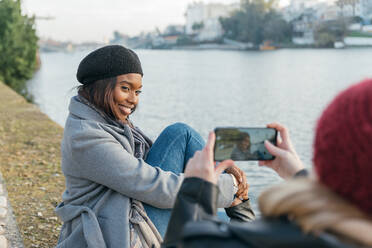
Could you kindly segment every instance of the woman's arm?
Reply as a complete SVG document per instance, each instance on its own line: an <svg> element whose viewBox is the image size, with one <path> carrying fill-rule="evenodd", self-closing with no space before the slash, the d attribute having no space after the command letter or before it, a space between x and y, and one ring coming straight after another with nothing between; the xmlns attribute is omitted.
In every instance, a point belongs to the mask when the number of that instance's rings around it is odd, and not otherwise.
<svg viewBox="0 0 372 248"><path fill-rule="evenodd" d="M90 127L77 130L65 141L72 147L67 148L70 152L72 164L66 173L86 179L103 185L127 196L159 208L172 208L178 191L185 176L162 170L158 167L154 167L147 164L142 159L138 159L124 149L122 145L109 133L97 127ZM233 188L231 176L224 174L220 183L224 188L225 195L219 197L219 207L226 207L231 204L233 197Z"/></svg>
<svg viewBox="0 0 372 248"><path fill-rule="evenodd" d="M68 149L71 153L71 161L73 162L69 171L74 176L89 180L107 187L127 196L160 208L171 208L178 189L181 185L183 179L183 175L177 175L173 173L164 171L157 167L153 167L145 163L142 159L138 159L124 149L122 145L109 133L101 129L89 127L88 129L84 127L80 130L78 130L64 142L72 146Z"/></svg>

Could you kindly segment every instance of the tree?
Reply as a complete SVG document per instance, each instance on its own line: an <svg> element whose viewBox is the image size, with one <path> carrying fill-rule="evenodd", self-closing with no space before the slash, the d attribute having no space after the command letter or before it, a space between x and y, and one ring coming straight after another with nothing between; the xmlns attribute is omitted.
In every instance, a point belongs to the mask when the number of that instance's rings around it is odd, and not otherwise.
<svg viewBox="0 0 372 248"><path fill-rule="evenodd" d="M230 39L237 40L243 42L250 42L258 46L265 40L269 40L278 42L282 42L290 40L292 31L290 24L287 23L275 9L278 2L277 0L241 0L241 9L232 13L230 17L224 18L220 18L220 22L225 32L225 36Z"/></svg>
<svg viewBox="0 0 372 248"><path fill-rule="evenodd" d="M0 0L0 79L19 93L27 97L26 80L32 77L36 67L36 55L38 47L37 44L38 39L36 34L34 17L30 18L21 14L20 0Z"/></svg>
<svg viewBox="0 0 372 248"><path fill-rule="evenodd" d="M237 40L243 42L250 42L254 44L258 45L262 42L263 38L262 33L264 13L265 8L264 1L260 1L256 0L252 1L244 0L241 3L241 10L235 11L230 17L224 18L220 18L220 22L222 26L226 33L226 37L232 39Z"/></svg>
<svg viewBox="0 0 372 248"><path fill-rule="evenodd" d="M271 10L272 10L278 7L279 3L279 1L277 0L267 0L263 3L265 4L265 9L270 11Z"/></svg>
<svg viewBox="0 0 372 248"><path fill-rule="evenodd" d="M359 2L361 0L345 0L346 4L350 5L351 7L352 5L353 13L353 18L355 15L355 10L356 6Z"/></svg>
<svg viewBox="0 0 372 248"><path fill-rule="evenodd" d="M341 12L341 16L343 16L344 12L344 8L347 4L347 0L337 0L336 3L336 5L340 8Z"/></svg>
<svg viewBox="0 0 372 248"><path fill-rule="evenodd" d="M334 43L338 40L336 38L333 34L329 33L323 32L322 33L318 33L316 36L316 45L319 47L329 48L333 48L334 47Z"/></svg>
<svg viewBox="0 0 372 248"><path fill-rule="evenodd" d="M204 27L204 23L202 22L198 23L193 23L192 28L193 31L197 31L203 29Z"/></svg>
<svg viewBox="0 0 372 248"><path fill-rule="evenodd" d="M341 9L341 13L342 17L343 15L344 10L343 12L345 6L350 5L352 7L353 11L353 16L355 16L355 11L356 5L361 1L359 0L337 0L336 3L336 5Z"/></svg>
<svg viewBox="0 0 372 248"><path fill-rule="evenodd" d="M342 39L346 36L348 22L346 22L342 17L342 19L331 21L321 23L317 25L315 29L314 36L317 46L322 47L333 47L334 42L344 40Z"/></svg>
<svg viewBox="0 0 372 248"><path fill-rule="evenodd" d="M182 27L175 25L168 25L165 30L164 33L164 35L180 35L184 33L184 29L183 25Z"/></svg>
<svg viewBox="0 0 372 248"><path fill-rule="evenodd" d="M291 42L292 34L292 26L288 23L275 11L269 11L265 16L265 23L263 31L263 36L265 40L268 40L279 43L282 42Z"/></svg>

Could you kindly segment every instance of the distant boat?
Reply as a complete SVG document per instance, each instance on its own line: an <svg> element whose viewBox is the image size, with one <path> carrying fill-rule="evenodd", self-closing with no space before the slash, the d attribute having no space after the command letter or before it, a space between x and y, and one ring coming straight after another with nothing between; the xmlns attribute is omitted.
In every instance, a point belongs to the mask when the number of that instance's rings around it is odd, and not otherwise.
<svg viewBox="0 0 372 248"><path fill-rule="evenodd" d="M74 46L70 43L66 46L66 51L68 52L72 52L74 50Z"/></svg>
<svg viewBox="0 0 372 248"><path fill-rule="evenodd" d="M345 43L341 41L336 41L338 42L334 42L334 48L338 49L342 49L345 48Z"/></svg>
<svg viewBox="0 0 372 248"><path fill-rule="evenodd" d="M265 51L276 50L277 48L276 46L272 45L270 41L265 41L264 43L259 46L259 48L261 51Z"/></svg>

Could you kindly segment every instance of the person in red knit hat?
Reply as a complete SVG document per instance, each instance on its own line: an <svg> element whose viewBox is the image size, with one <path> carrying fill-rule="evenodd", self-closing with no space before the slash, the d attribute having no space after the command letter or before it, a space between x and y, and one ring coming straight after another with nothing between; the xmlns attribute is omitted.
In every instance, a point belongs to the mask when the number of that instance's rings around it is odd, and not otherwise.
<svg viewBox="0 0 372 248"><path fill-rule="evenodd" d="M355 85L344 91L337 96L324 112L318 122L314 146L314 167L319 180L321 182L332 190L351 202L367 213L372 213L372 80L366 80L363 82Z"/></svg>
<svg viewBox="0 0 372 248"><path fill-rule="evenodd" d="M327 107L317 123L313 158L315 174L308 176L298 176L306 174L304 167L292 145L287 128L277 123L269 124L269 127L275 128L279 131L281 139L276 147L267 141L265 145L269 152L276 157L274 161L261 161L260 165L272 168L282 177L288 180L265 191L259 196L259 205L263 218L249 223L222 223L215 221L211 217L216 211L215 199L219 192L216 186L218 176L229 164L214 166L213 155L213 147L215 136L212 132L205 148L197 153L189 161L186 167L185 180L178 195L163 245L167 247L179 246L186 247L202 247L206 245L213 247L372 247L372 78L354 85L340 93ZM244 221L244 209L229 213L232 221Z"/></svg>

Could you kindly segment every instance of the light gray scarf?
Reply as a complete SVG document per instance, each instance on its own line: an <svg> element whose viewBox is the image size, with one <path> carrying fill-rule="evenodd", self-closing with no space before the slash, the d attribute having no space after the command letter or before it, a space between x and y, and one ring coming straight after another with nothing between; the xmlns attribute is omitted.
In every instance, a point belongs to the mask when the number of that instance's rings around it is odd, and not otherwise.
<svg viewBox="0 0 372 248"><path fill-rule="evenodd" d="M77 100L82 103L88 106L97 112L108 124L113 125L119 128L124 129L124 126L129 126L132 132L135 147L134 152L134 156L137 158L141 158L145 160L150 149L152 145L152 141L137 127L134 126L128 118L128 123L123 123L122 121L114 120L108 116L105 112L99 109L86 99L83 97L79 95L77 95Z"/></svg>

